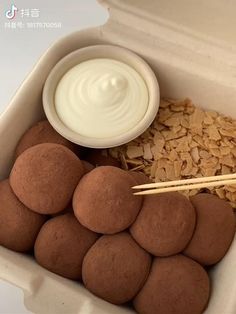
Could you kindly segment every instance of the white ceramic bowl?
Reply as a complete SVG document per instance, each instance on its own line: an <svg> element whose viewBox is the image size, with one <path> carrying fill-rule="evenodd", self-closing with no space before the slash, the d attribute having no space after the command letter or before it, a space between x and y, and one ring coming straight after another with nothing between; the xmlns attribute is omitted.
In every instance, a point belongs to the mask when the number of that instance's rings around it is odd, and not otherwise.
<svg viewBox="0 0 236 314"><path fill-rule="evenodd" d="M59 61L50 73L45 83L43 91L43 104L45 113L49 121L56 131L72 142L83 146L95 148L105 148L117 146L128 142L139 136L141 134L150 126L156 115L159 107L160 97L159 85L155 75L151 68L144 60L134 53L127 49L111 45L98 45L94 46L90 46L74 51ZM77 133L68 128L60 119L57 114L54 102L55 91L60 80L67 71L79 63L96 58L108 58L117 60L125 63L132 67L141 75L145 82L148 90L149 98L148 108L142 120L134 127L123 134L114 137L98 138L85 136Z"/></svg>

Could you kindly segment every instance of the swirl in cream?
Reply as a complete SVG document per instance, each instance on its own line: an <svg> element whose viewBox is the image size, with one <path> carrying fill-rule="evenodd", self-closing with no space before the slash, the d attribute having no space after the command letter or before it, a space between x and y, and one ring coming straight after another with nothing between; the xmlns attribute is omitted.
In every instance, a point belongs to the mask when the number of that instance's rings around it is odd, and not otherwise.
<svg viewBox="0 0 236 314"><path fill-rule="evenodd" d="M111 59L102 58L85 61L73 67L61 78L56 89L55 96L55 107L58 115L62 122L69 128L75 132L84 136L99 138L104 138L117 136L123 134L138 124L144 116L148 107L148 91L144 80L138 72L128 65L122 62Z"/></svg>

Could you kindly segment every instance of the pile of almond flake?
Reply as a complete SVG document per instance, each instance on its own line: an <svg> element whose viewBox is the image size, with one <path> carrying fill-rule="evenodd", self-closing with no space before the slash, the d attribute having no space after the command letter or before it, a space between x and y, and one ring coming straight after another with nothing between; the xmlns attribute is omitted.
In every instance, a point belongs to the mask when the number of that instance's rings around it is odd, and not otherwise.
<svg viewBox="0 0 236 314"><path fill-rule="evenodd" d="M164 98L161 102L159 111L157 117L145 133L133 141L119 147L113 148L108 150L108 154L120 160L123 168L132 171L140 171L146 174L155 182L210 176L233 173L236 173L236 121L231 118L212 111L205 111L198 107L195 107L189 99L182 101L176 101ZM236 208L236 186L209 188L210 192L216 194L221 198L230 201L234 208ZM200 191L194 190L182 192L188 196L198 193Z"/></svg>

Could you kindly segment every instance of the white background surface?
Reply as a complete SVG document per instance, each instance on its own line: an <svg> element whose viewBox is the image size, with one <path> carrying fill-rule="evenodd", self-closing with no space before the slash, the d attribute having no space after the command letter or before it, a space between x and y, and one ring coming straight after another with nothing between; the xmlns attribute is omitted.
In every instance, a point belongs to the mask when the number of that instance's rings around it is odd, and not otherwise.
<svg viewBox="0 0 236 314"><path fill-rule="evenodd" d="M107 11L103 8L94 0L42 0L38 1L34 0L17 0L13 2L5 0L1 0L0 5L0 114L4 111L16 90L45 50L57 39L71 32L88 27L104 24L108 16ZM19 289L12 286L0 280L0 314L18 314L29 313L25 308L23 304L23 292ZM62 24L61 28L54 28L42 29L44 28L32 29L28 28L27 23L31 22L56 22ZM9 28L5 23L9 21L5 16L5 11L14 3L18 10L16 17L11 21L16 24L16 28L12 28L14 24ZM31 9L39 9L40 17L31 17ZM30 11L30 17L25 16L28 8ZM23 18L21 15L21 9L25 9ZM24 24L24 28L20 28L21 23Z"/></svg>

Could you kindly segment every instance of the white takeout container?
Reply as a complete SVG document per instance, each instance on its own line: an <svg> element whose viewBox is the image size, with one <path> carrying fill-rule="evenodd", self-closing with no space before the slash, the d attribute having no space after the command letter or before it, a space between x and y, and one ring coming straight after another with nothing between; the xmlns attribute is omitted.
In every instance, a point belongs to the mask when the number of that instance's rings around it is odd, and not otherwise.
<svg viewBox="0 0 236 314"><path fill-rule="evenodd" d="M15 146L20 137L27 128L44 116L41 97L44 83L50 71L59 60L72 51L87 46L99 44L114 44L131 49L144 58L158 75L158 80L160 84L161 95L176 98L190 97L194 102L208 109L215 110L236 117L236 51L235 18L236 6L234 1L224 2L220 0L197 1L191 0L168 1L164 0L106 0L101 2L110 9L110 18L104 26L73 33L61 39L48 49L19 89L5 112L0 118L0 179L8 177L13 158ZM45 270L36 264L33 259L25 255L14 253L0 246L0 277L24 290L26 308L34 313L53 314L82 314L105 314L134 313L131 309L112 305L92 295L78 283L64 279ZM236 314L236 240L234 240L229 251L222 261L212 269L210 273L212 286L211 298L205 314Z"/></svg>

